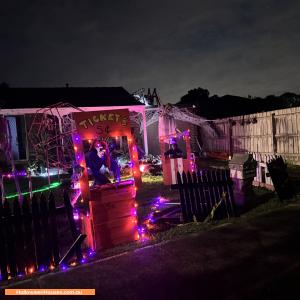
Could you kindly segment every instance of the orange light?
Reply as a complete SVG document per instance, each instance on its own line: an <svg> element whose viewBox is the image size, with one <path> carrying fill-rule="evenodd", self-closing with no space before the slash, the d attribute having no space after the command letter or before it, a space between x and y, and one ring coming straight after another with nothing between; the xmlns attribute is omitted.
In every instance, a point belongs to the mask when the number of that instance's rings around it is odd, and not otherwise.
<svg viewBox="0 0 300 300"><path fill-rule="evenodd" d="M30 267L28 271L31 275L34 271L34 267L31 267L31 269Z"/></svg>
<svg viewBox="0 0 300 300"><path fill-rule="evenodd" d="M78 147L76 146L74 146L74 150L77 151L78 149Z"/></svg>
<svg viewBox="0 0 300 300"><path fill-rule="evenodd" d="M133 140L130 138L127 140L130 142Z"/></svg>
<svg viewBox="0 0 300 300"><path fill-rule="evenodd" d="M133 174L136 174L136 171L133 171Z"/></svg>
<svg viewBox="0 0 300 300"><path fill-rule="evenodd" d="M91 143L93 141L89 139L88 142Z"/></svg>
<svg viewBox="0 0 300 300"><path fill-rule="evenodd" d="M54 265L51 264L49 268L50 270L54 270L55 269Z"/></svg>
<svg viewBox="0 0 300 300"><path fill-rule="evenodd" d="M138 206L138 205L135 201L134 206L136 209ZM136 191L136 188L135 189Z"/></svg>

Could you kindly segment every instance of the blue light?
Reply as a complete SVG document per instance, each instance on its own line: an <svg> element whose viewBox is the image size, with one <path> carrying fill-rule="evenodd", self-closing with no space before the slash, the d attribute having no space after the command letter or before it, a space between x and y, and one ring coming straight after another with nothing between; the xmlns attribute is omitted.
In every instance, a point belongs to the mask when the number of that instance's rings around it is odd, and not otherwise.
<svg viewBox="0 0 300 300"><path fill-rule="evenodd" d="M62 265L61 268L64 272L67 268L67 266L66 265Z"/></svg>

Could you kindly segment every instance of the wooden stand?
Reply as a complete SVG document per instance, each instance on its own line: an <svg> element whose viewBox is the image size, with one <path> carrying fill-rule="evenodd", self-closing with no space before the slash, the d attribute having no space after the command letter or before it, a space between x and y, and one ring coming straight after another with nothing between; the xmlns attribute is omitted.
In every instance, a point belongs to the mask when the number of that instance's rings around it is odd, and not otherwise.
<svg viewBox="0 0 300 300"><path fill-rule="evenodd" d="M87 245L94 250L101 250L113 247L120 244L137 240L138 239L137 222L137 218L135 214L135 189L132 181L126 181L121 183L117 186L112 184L106 185L90 190L91 198L89 205L90 214L82 217L82 230L87 236Z"/></svg>

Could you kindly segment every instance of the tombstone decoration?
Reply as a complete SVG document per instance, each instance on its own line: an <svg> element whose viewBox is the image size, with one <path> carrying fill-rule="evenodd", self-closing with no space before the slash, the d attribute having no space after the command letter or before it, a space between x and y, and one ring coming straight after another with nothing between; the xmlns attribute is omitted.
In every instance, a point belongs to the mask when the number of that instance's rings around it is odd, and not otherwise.
<svg viewBox="0 0 300 300"><path fill-rule="evenodd" d="M287 172L287 165L284 161L281 155L268 161L267 164L268 170L274 186L276 193L277 193L280 200L289 199L295 197L295 192Z"/></svg>
<svg viewBox="0 0 300 300"><path fill-rule="evenodd" d="M234 197L237 208L240 212L247 209L250 204L251 206L251 199L253 195L253 188L252 183L256 174L257 161L253 159L252 154L244 154L234 153L232 159L229 163L230 175L234 183Z"/></svg>

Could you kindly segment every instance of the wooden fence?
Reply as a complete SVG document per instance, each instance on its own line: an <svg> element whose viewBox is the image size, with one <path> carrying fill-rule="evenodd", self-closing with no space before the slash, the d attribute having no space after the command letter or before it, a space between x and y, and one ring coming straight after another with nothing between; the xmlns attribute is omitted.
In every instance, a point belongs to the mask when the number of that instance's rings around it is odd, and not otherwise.
<svg viewBox="0 0 300 300"><path fill-rule="evenodd" d="M73 240L77 238L79 234L73 216L73 209L68 195L65 191L64 196L65 206L60 209L56 208L54 196L50 192L48 200L44 194L40 194L39 200L34 194L33 199L24 198L21 205L17 197L13 200L5 199L3 205L0 200L0 269L2 280L6 280L11 277L15 277L32 273L36 271L58 266L60 261L60 246L58 237L59 229L57 219L58 213L67 216ZM81 251L78 247L76 252L78 260L82 259Z"/></svg>
<svg viewBox="0 0 300 300"><path fill-rule="evenodd" d="M181 204L182 214L184 222L191 222L196 219L199 222L204 221L207 217L211 215L211 212L215 211L215 217L219 219L229 217L236 216L237 214L235 206L232 188L233 184L231 179L229 170L213 169L215 170L204 170L185 174L185 171L181 174L177 172L178 186Z"/></svg>
<svg viewBox="0 0 300 300"><path fill-rule="evenodd" d="M240 116L214 120L212 123L216 131L215 136L206 136L204 130L202 133L203 149L207 152L219 152L228 154L253 152L265 155L280 155L286 160L291 163L300 165L300 107L285 109Z"/></svg>

